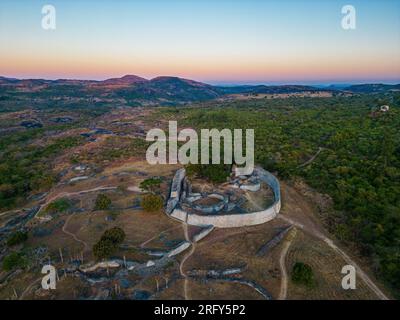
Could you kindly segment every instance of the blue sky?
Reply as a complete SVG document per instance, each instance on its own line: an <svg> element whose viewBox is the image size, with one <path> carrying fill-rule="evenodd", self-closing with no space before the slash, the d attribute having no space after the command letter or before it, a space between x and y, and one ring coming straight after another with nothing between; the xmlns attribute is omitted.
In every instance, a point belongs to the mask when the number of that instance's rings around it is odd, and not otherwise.
<svg viewBox="0 0 400 320"><path fill-rule="evenodd" d="M101 79L128 74L136 74L149 78L159 75L175 75L215 83L319 83L342 82L395 82L400 80L400 0L339 1L335 0L316 1L312 0L285 1L237 0L208 0L74 1L1 0L0 5L0 39L2 46L0 53L0 75L21 77L68 78L86 78ZM46 4L53 4L56 9L57 29L50 31L41 29L41 7ZM343 30L340 23L342 18L341 7L351 3L356 9L357 26L355 30Z"/></svg>

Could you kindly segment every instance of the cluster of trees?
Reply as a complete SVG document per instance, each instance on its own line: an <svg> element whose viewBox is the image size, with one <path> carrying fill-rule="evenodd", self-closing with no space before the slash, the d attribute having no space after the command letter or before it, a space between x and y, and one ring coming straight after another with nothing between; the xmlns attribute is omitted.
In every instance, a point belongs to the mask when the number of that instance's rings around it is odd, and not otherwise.
<svg viewBox="0 0 400 320"><path fill-rule="evenodd" d="M160 211L163 207L164 201L162 197L159 195L150 193L145 195L144 195L141 200L141 207L147 212L156 212Z"/></svg>
<svg viewBox="0 0 400 320"><path fill-rule="evenodd" d="M16 205L23 202L27 196L32 191L41 191L48 190L57 179L51 168L51 159L57 155L63 150L67 149L79 144L82 138L78 137L73 137L61 138L51 142L45 146L31 145L31 141L45 132L40 128L22 132L19 132L6 136L0 138L0 208L11 208Z"/></svg>
<svg viewBox="0 0 400 320"><path fill-rule="evenodd" d="M188 177L194 177L203 178L208 180L214 183L219 183L226 182L227 177L229 177L231 170L231 165L217 164L207 164L209 165L201 164L190 164L186 166L186 173Z"/></svg>
<svg viewBox="0 0 400 320"><path fill-rule="evenodd" d="M228 102L222 105L203 104L201 108L181 108L178 113L173 109L162 110L165 116L179 118L180 124L198 129L207 128L229 129L240 128L250 128L255 130L255 160L269 171L277 172L280 178L303 177L307 183L319 191L330 195L334 201L334 209L327 222L332 232L343 241L356 244L362 253L370 258L377 273L400 297L400 94L396 93L361 95L347 97L270 99ZM388 104L391 111L384 113L370 111L382 104ZM323 150L310 165L300 166L314 155L321 146Z"/></svg>
<svg viewBox="0 0 400 320"><path fill-rule="evenodd" d="M28 260L26 258L22 253L18 252L11 252L10 254L5 257L4 258L2 262L2 267L4 271L11 271L19 268L22 269L26 268L28 264Z"/></svg>
<svg viewBox="0 0 400 320"><path fill-rule="evenodd" d="M100 239L93 247L93 252L94 256L98 259L104 259L110 257L118 248L120 244L124 241L125 237L125 233L120 227L115 227L105 231Z"/></svg>

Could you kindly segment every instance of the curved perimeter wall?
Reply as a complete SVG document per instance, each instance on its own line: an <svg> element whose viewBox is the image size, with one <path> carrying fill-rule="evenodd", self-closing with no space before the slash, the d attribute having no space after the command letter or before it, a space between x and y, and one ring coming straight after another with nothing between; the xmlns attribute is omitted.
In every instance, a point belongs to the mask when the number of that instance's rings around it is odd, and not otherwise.
<svg viewBox="0 0 400 320"><path fill-rule="evenodd" d="M269 207L262 211L240 214L205 215L199 215L191 213L188 213L179 208L175 207L170 214L173 217L182 221L186 221L189 225L204 226L209 226L211 225L215 227L224 228L247 226L256 225L264 223L274 219L280 210L281 206L280 184L276 177L267 171L257 166L254 170L261 180L267 184L272 188L274 195L274 203ZM175 176L179 179L183 178L182 175Z"/></svg>

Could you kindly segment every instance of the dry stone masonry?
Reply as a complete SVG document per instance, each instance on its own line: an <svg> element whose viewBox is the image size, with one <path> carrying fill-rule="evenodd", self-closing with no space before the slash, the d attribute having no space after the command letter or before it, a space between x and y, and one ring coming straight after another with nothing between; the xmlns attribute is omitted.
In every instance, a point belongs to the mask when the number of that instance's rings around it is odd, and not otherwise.
<svg viewBox="0 0 400 320"><path fill-rule="evenodd" d="M175 175L172 182L170 195L165 212L171 217L185 222L190 225L206 227L213 227L226 228L256 225L264 223L274 219L279 212L281 207L280 185L276 177L267 171L257 166L251 176L240 176L231 180L229 185L233 188L241 189L250 192L256 192L260 190L262 182L266 184L272 189L274 196L273 204L262 210L253 212L235 213L234 214L229 212L234 205L226 195L215 193L205 195L210 199L214 199L215 203L207 205L198 204L195 202L205 197L199 193L192 193L190 184L187 179L184 168L178 170ZM188 205L192 210L187 210Z"/></svg>

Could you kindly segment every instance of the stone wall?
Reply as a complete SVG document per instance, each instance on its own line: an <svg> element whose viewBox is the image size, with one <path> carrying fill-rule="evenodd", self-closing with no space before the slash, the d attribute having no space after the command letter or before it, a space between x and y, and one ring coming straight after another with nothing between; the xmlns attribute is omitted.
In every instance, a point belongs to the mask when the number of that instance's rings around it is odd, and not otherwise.
<svg viewBox="0 0 400 320"><path fill-rule="evenodd" d="M194 236L193 239L194 242L198 242L199 241L208 235L214 228L214 226L210 226L206 228L205 228L199 233Z"/></svg>
<svg viewBox="0 0 400 320"><path fill-rule="evenodd" d="M187 249L190 245L190 242L186 241L184 242L176 248L171 251L168 253L168 257L171 257L176 255L182 252Z"/></svg>
<svg viewBox="0 0 400 320"><path fill-rule="evenodd" d="M169 197L166 208L166 213L170 215L175 208L179 201L181 193L182 188L182 184L186 173L184 168L181 168L176 172L171 185L170 197Z"/></svg>
<svg viewBox="0 0 400 320"><path fill-rule="evenodd" d="M274 219L280 210L281 206L280 184L276 177L267 171L259 167L255 167L254 172L259 178L259 179L267 184L272 188L274 195L274 203L269 207L262 211L239 214L226 214L204 215L199 215L185 212L185 211L177 207L179 201L179 194L173 199L178 199L176 202L171 202L172 204L168 213L173 217L182 221L186 221L190 225L203 226L207 226L211 225L215 227L224 228L247 226L256 225L264 223ZM181 185L184 178L184 171L182 177L182 172L176 173L172 186L172 187L178 183ZM170 203L171 199L168 202Z"/></svg>

